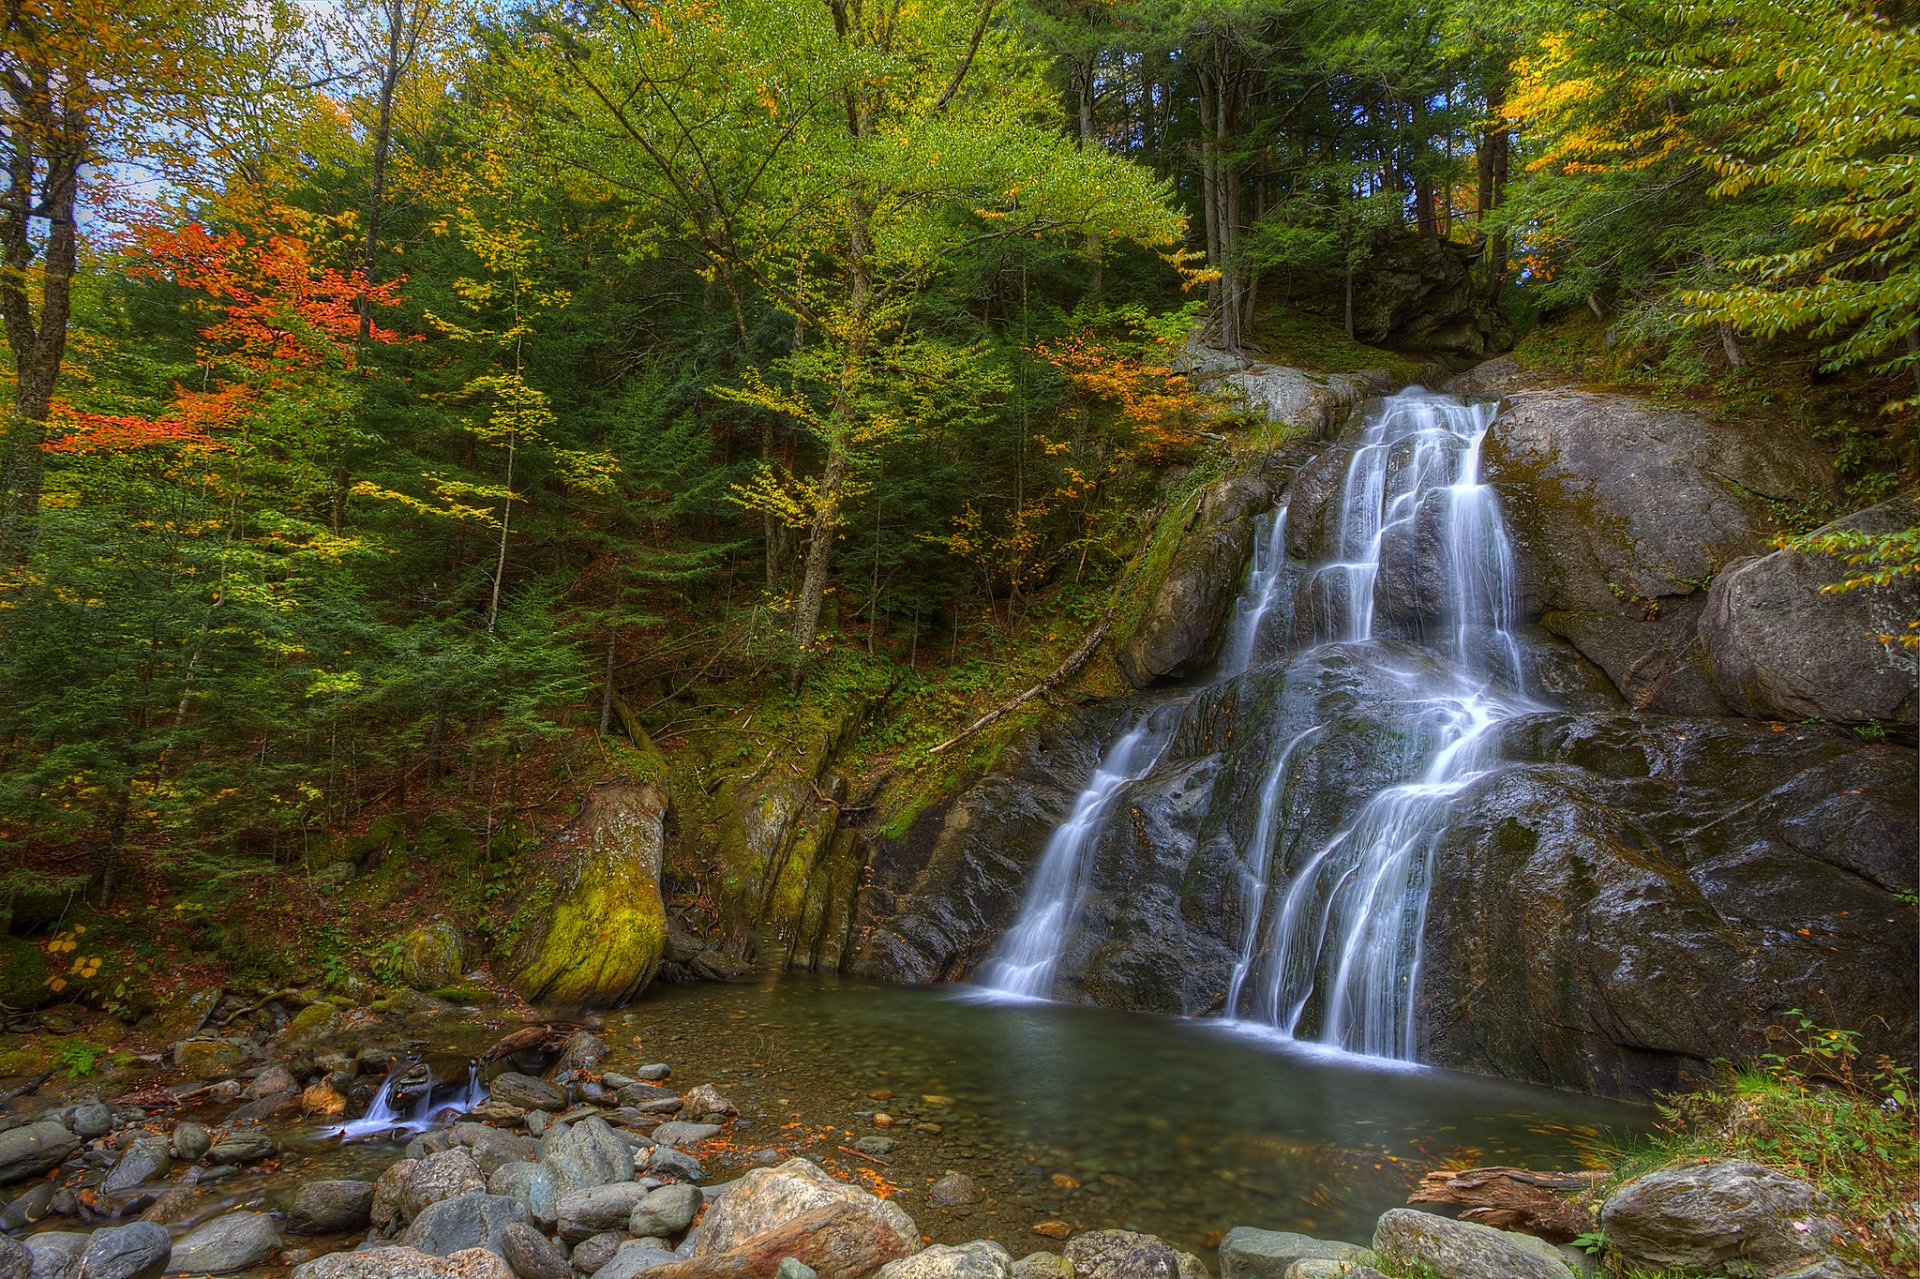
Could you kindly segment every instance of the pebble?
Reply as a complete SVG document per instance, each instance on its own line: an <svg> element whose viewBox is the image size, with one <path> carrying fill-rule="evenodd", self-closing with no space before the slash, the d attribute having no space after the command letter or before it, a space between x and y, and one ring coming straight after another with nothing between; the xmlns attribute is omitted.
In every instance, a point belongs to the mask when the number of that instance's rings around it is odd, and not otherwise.
<svg viewBox="0 0 1920 1279"><path fill-rule="evenodd" d="M1035 1223L1031 1228L1034 1234L1053 1239L1065 1239L1073 1233L1072 1228L1067 1222L1059 1220L1049 1220Z"/></svg>
<svg viewBox="0 0 1920 1279"><path fill-rule="evenodd" d="M886 1113L883 1112L874 1114L872 1121L877 1127L886 1128L892 1127L895 1122L894 1118Z"/></svg>

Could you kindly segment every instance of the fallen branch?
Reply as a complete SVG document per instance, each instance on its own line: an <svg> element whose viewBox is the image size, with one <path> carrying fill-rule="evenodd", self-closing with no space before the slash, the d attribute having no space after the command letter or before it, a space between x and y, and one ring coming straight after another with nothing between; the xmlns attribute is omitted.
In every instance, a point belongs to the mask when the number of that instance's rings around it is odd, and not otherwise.
<svg viewBox="0 0 1920 1279"><path fill-rule="evenodd" d="M1504 1167L1490 1167L1428 1173L1407 1202L1414 1204L1440 1203L1465 1207L1460 1218L1507 1230L1516 1230L1557 1242L1566 1242L1593 1228L1592 1216L1579 1198L1606 1175L1598 1171L1563 1172Z"/></svg>
<svg viewBox="0 0 1920 1279"><path fill-rule="evenodd" d="M837 1149L845 1153L864 1159L881 1166L892 1167L891 1162L844 1145L836 1145Z"/></svg>
<svg viewBox="0 0 1920 1279"><path fill-rule="evenodd" d="M929 755L938 755L1001 719L1029 701L1044 695L1073 675L1090 660L1109 631L1114 610L1110 605L1093 629L1076 649L1046 678L977 720L959 733L929 750Z"/></svg>

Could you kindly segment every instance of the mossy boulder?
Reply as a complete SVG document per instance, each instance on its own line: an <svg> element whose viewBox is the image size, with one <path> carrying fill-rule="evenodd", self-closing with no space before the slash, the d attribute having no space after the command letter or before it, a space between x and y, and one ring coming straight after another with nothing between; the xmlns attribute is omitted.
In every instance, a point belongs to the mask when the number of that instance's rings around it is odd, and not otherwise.
<svg viewBox="0 0 1920 1279"><path fill-rule="evenodd" d="M512 980L517 991L531 1001L571 1008L615 1006L640 994L659 968L665 941L665 912L660 890L667 807L666 791L656 782L596 785L588 794L579 816L558 838L570 848L554 905L544 917L534 920L514 954Z"/></svg>
<svg viewBox="0 0 1920 1279"><path fill-rule="evenodd" d="M413 989L431 991L451 985L463 977L467 955L466 940L460 928L451 922L439 920L413 928L400 938L400 975L405 984Z"/></svg>
<svg viewBox="0 0 1920 1279"><path fill-rule="evenodd" d="M0 935L0 1003L15 1009L34 1009L46 1003L53 996L48 986L49 971L44 954L39 947L23 939Z"/></svg>

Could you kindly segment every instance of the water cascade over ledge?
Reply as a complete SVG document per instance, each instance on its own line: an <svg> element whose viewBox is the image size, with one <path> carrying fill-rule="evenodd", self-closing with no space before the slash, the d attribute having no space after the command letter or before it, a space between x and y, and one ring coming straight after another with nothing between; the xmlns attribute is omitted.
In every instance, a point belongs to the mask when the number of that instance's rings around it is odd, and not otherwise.
<svg viewBox="0 0 1920 1279"><path fill-rule="evenodd" d="M1198 695L1155 708L1112 743L1043 853L1015 921L980 974L983 987L1031 998L1049 997L1080 920L1090 862L1133 788L1148 780L1179 733L1212 731L1171 722L1267 696L1258 778L1210 790L1209 824L1231 842L1239 943L1220 1013L1375 1057L1414 1056L1421 947L1434 847L1447 830L1454 797L1495 767L1482 748L1495 727L1516 714L1546 709L1527 695L1514 623L1513 555L1495 494L1479 478L1480 455L1494 408L1412 389L1379 403L1346 453L1344 472L1319 517L1320 554L1311 561L1289 557L1288 507L1262 518L1244 588L1229 618L1214 681ZM1370 768L1343 780L1352 793L1329 801L1325 775L1305 784L1296 774L1304 752L1367 726L1342 715L1355 668L1383 695L1397 730ZM1344 811L1329 829L1316 830L1307 809ZM1396 599L1381 598L1382 577L1397 573Z"/></svg>

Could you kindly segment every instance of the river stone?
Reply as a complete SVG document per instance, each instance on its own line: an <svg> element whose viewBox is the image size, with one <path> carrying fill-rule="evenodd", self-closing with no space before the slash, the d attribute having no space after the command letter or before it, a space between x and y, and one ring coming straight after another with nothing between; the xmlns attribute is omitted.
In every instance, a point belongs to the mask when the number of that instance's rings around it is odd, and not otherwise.
<svg viewBox="0 0 1920 1279"><path fill-rule="evenodd" d="M1013 1261L1007 1250L995 1241L977 1240L956 1246L934 1244L908 1257L889 1262L877 1272L875 1279L1012 1279Z"/></svg>
<svg viewBox="0 0 1920 1279"><path fill-rule="evenodd" d="M685 1095L685 1111L690 1115L706 1119L716 1116L729 1117L737 1115L738 1111L734 1104L713 1083L705 1083L694 1088Z"/></svg>
<svg viewBox="0 0 1920 1279"><path fill-rule="evenodd" d="M172 1243L167 1231L155 1223L137 1222L126 1226L106 1228L92 1232L80 1257L74 1279L155 1279L166 1271Z"/></svg>
<svg viewBox="0 0 1920 1279"><path fill-rule="evenodd" d="M596 1279L638 1279L643 1275L650 1275L657 1267L675 1265L684 1261L675 1252L637 1240L624 1242L613 1256L596 1272ZM668 1272L662 1270L658 1275L663 1276Z"/></svg>
<svg viewBox="0 0 1920 1279"><path fill-rule="evenodd" d="M608 1263L626 1241L625 1237L620 1231L606 1231L581 1242L572 1249L571 1266L585 1274L593 1274Z"/></svg>
<svg viewBox="0 0 1920 1279"><path fill-rule="evenodd" d="M42 1231L28 1237L24 1244L30 1256L32 1279L66 1279L71 1276L90 1239L90 1235L82 1232Z"/></svg>
<svg viewBox="0 0 1920 1279"><path fill-rule="evenodd" d="M287 1216L287 1228L290 1233L305 1235L330 1234L361 1230L369 1224L376 1186L368 1181L345 1179L307 1181L297 1192Z"/></svg>
<svg viewBox="0 0 1920 1279"><path fill-rule="evenodd" d="M567 1259L561 1251L530 1224L516 1221L501 1232L501 1251L518 1279L570 1279L572 1272Z"/></svg>
<svg viewBox="0 0 1920 1279"><path fill-rule="evenodd" d="M467 949L465 938L458 926L448 921L438 920L411 929L399 939L401 980L416 990L429 991L452 986L459 981L464 971Z"/></svg>
<svg viewBox="0 0 1920 1279"><path fill-rule="evenodd" d="M635 1182L623 1182L568 1192L559 1197L556 1207L558 1231L568 1243L577 1243L603 1231L624 1227L636 1208L650 1193L650 1188Z"/></svg>
<svg viewBox="0 0 1920 1279"><path fill-rule="evenodd" d="M385 1169L375 1183L375 1191L370 1210L370 1222L376 1230L389 1234L398 1230L408 1219L405 1203L407 1185L419 1163L413 1159L401 1159Z"/></svg>
<svg viewBox="0 0 1920 1279"><path fill-rule="evenodd" d="M240 1045L224 1039L186 1039L173 1044L172 1052L175 1065L191 1077L210 1079L225 1076L245 1060L246 1052Z"/></svg>
<svg viewBox="0 0 1920 1279"><path fill-rule="evenodd" d="M660 966L666 930L665 911L659 887L666 840L667 793L662 785L651 781L590 787L572 824L555 839L572 850L553 907L539 914L514 951L512 980L517 991L530 1002L577 1007L607 1007L627 1002L645 988Z"/></svg>
<svg viewBox="0 0 1920 1279"><path fill-rule="evenodd" d="M33 1266L33 1256L24 1245L10 1238L0 1235L0 1279L31 1279Z"/></svg>
<svg viewBox="0 0 1920 1279"><path fill-rule="evenodd" d="M1372 1249L1384 1260L1404 1266L1425 1266L1435 1279L1484 1279L1494 1275L1504 1279L1577 1279L1575 1272L1554 1246L1534 1237L1410 1209L1391 1209L1378 1219Z"/></svg>
<svg viewBox="0 0 1920 1279"><path fill-rule="evenodd" d="M661 1124L650 1133L652 1140L661 1145L680 1147L695 1145L724 1131L721 1125L716 1124L671 1121Z"/></svg>
<svg viewBox="0 0 1920 1279"><path fill-rule="evenodd" d="M62 1124L48 1119L0 1132L0 1184L12 1183L43 1173L56 1166L81 1145L80 1138Z"/></svg>
<svg viewBox="0 0 1920 1279"><path fill-rule="evenodd" d="M237 1211L207 1221L173 1244L167 1267L168 1271L214 1275L231 1273L262 1263L281 1243L279 1232L267 1213Z"/></svg>
<svg viewBox="0 0 1920 1279"><path fill-rule="evenodd" d="M917 1252L920 1240L917 1225L898 1205L835 1179L805 1159L795 1158L773 1168L756 1168L745 1173L710 1207L695 1235L691 1259L663 1267L652 1279L700 1279L754 1264L750 1259L797 1258L817 1271L821 1279L863 1279L885 1263Z"/></svg>
<svg viewBox="0 0 1920 1279"><path fill-rule="evenodd" d="M484 1192L487 1188L487 1180L468 1151L463 1148L454 1148L431 1154L419 1160L407 1182L404 1198L405 1215L414 1220L430 1204L475 1192Z"/></svg>
<svg viewBox="0 0 1920 1279"><path fill-rule="evenodd" d="M242 1128L231 1131L210 1147L205 1157L213 1164L236 1165L266 1158L274 1154L277 1147L270 1135L258 1128Z"/></svg>
<svg viewBox="0 0 1920 1279"><path fill-rule="evenodd" d="M1370 1250L1350 1243L1323 1240L1299 1233L1264 1230L1241 1226L1229 1231L1218 1246L1222 1279L1284 1279L1289 1269L1301 1260L1322 1259L1336 1262L1366 1264L1374 1259Z"/></svg>
<svg viewBox="0 0 1920 1279"><path fill-rule="evenodd" d="M98 1101L76 1106L69 1121L69 1125L74 1132L83 1138L102 1137L114 1127L114 1119L112 1109Z"/></svg>
<svg viewBox="0 0 1920 1279"><path fill-rule="evenodd" d="M552 1230L556 1224L557 1202L559 1195L551 1170L546 1165L526 1163L511 1163L500 1166L489 1178L488 1189L491 1194L513 1197L528 1208L529 1219L544 1230Z"/></svg>
<svg viewBox="0 0 1920 1279"><path fill-rule="evenodd" d="M1014 1262L1011 1271L1011 1279L1074 1279L1073 1266L1061 1255L1037 1250Z"/></svg>
<svg viewBox="0 0 1920 1279"><path fill-rule="evenodd" d="M17 1232L44 1219L51 1214L55 1188L51 1183L42 1182L32 1186L9 1202L4 1209L0 1209L0 1232Z"/></svg>
<svg viewBox="0 0 1920 1279"><path fill-rule="evenodd" d="M637 1237L656 1236L664 1238L679 1235L690 1227L703 1201L700 1191L691 1185L672 1185L655 1189L633 1208L627 1226L628 1233Z"/></svg>
<svg viewBox="0 0 1920 1279"><path fill-rule="evenodd" d="M705 1175L704 1167L694 1156L669 1145L659 1145L642 1152L640 1163L651 1175L676 1178L683 1181L692 1182L701 1180Z"/></svg>
<svg viewBox="0 0 1920 1279"><path fill-rule="evenodd" d="M1837 724L1898 728L1910 736L1917 722L1914 654L1879 637L1908 635L1908 622L1920 616L1920 577L1910 575L1888 584L1823 595L1822 588L1859 574L1837 558L1781 549L1764 556L1735 561L1715 576L1700 627L1716 687L1737 713L1760 718L1794 720L1814 718ZM1920 525L1920 494L1909 494L1822 527L1817 533L1890 532Z"/></svg>
<svg viewBox="0 0 1920 1279"><path fill-rule="evenodd" d="M961 1206L980 1202L984 1197L973 1179L962 1173L950 1171L932 1184L929 1190L929 1202L939 1206Z"/></svg>
<svg viewBox="0 0 1920 1279"><path fill-rule="evenodd" d="M518 1200L476 1191L429 1204L413 1220L399 1238L400 1244L444 1258L467 1248L483 1247L499 1252L501 1233L510 1223L527 1221L527 1210Z"/></svg>
<svg viewBox="0 0 1920 1279"><path fill-rule="evenodd" d="M594 1117L570 1124L554 1124L541 1139L538 1146L538 1162L551 1173L556 1194L629 1180L635 1171L634 1152L625 1140L601 1119Z"/></svg>
<svg viewBox="0 0 1920 1279"><path fill-rule="evenodd" d="M1073 1268L1075 1279L1210 1279L1208 1270L1198 1257L1179 1251L1158 1236L1121 1230L1097 1230L1075 1236L1065 1245L1064 1256Z"/></svg>
<svg viewBox="0 0 1920 1279"><path fill-rule="evenodd" d="M544 1080L516 1072L509 1071L496 1076L489 1085L489 1093L492 1100L528 1110L560 1111L566 1109L568 1098L564 1090Z"/></svg>
<svg viewBox="0 0 1920 1279"><path fill-rule="evenodd" d="M283 1066L275 1064L261 1071L246 1087L241 1095L249 1101L297 1091L299 1086L290 1072Z"/></svg>
<svg viewBox="0 0 1920 1279"><path fill-rule="evenodd" d="M515 1279L503 1258L484 1248L471 1248L443 1257L427 1254L410 1247L388 1246L356 1252L333 1253L304 1263L294 1268L290 1279Z"/></svg>
<svg viewBox="0 0 1920 1279"><path fill-rule="evenodd" d="M1652 1269L1687 1269L1711 1275L1735 1275L1757 1279L1871 1279L1876 1269L1846 1254L1851 1235L1834 1217L1835 1206L1809 1182L1745 1161L1723 1160L1668 1168L1628 1181L1609 1198L1601 1210L1601 1227L1610 1248L1625 1261Z"/></svg>
<svg viewBox="0 0 1920 1279"><path fill-rule="evenodd" d="M470 1145L472 1157L481 1171L489 1176L501 1166L516 1162L530 1162L538 1157L538 1143L534 1137L501 1129L485 1128Z"/></svg>
<svg viewBox="0 0 1920 1279"><path fill-rule="evenodd" d="M1381 1272L1368 1265L1362 1263L1321 1258L1307 1258L1296 1262L1285 1271L1284 1279L1388 1279Z"/></svg>
<svg viewBox="0 0 1920 1279"><path fill-rule="evenodd" d="M170 1137L172 1151L175 1156L189 1162L197 1161L206 1155L212 1144L211 1137L206 1127L191 1121L183 1121L175 1125Z"/></svg>
<svg viewBox="0 0 1920 1279"><path fill-rule="evenodd" d="M102 1190L109 1194L122 1194L148 1182L162 1179L172 1166L166 1139L156 1134L139 1136L124 1152L101 1184Z"/></svg>

